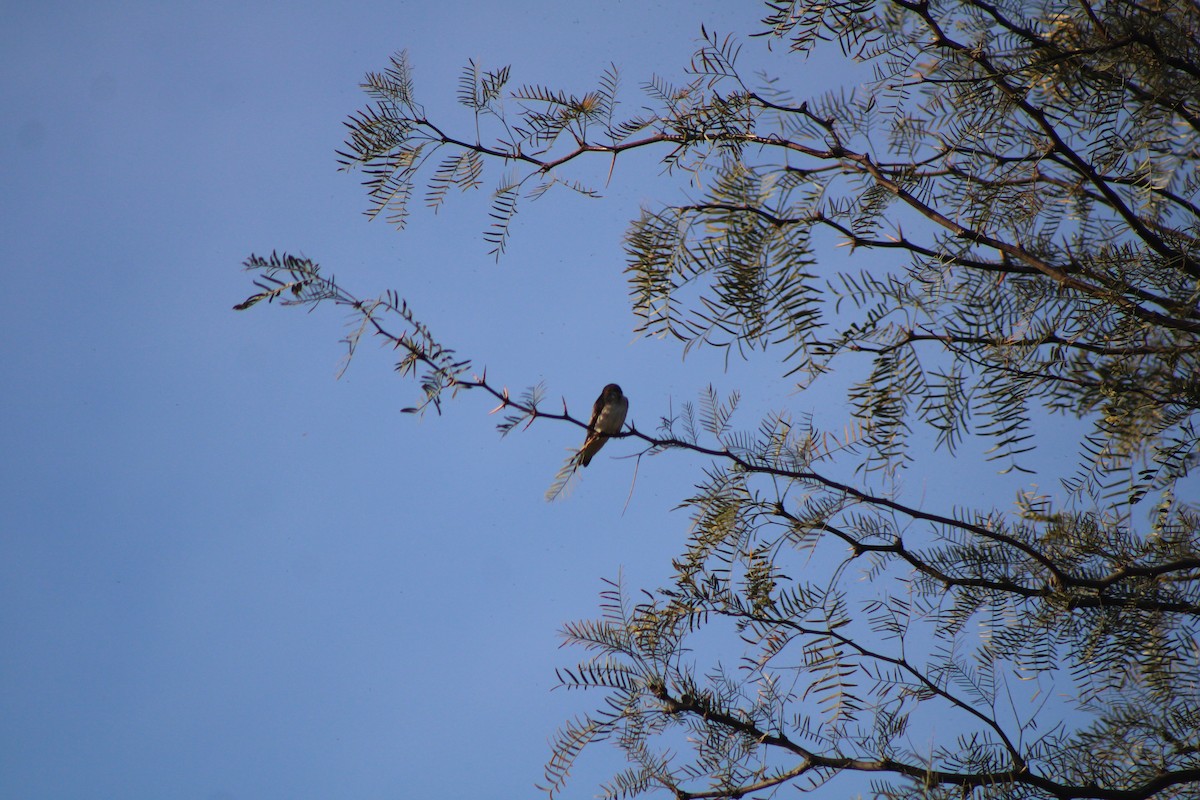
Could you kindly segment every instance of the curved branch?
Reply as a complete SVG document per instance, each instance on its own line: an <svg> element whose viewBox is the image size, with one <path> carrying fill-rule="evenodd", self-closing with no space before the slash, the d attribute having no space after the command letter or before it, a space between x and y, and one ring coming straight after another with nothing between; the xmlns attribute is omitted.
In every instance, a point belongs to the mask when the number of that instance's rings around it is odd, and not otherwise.
<svg viewBox="0 0 1200 800"><path fill-rule="evenodd" d="M1106 788L1094 784L1076 785L1063 783L1031 772L1027 764L1015 769L975 773L940 770L887 757L872 759L824 755L811 751L782 734L765 731L750 720L708 707L704 702L691 696L671 697L664 690L660 699L670 703L673 710L695 714L707 722L719 724L769 746L775 747L802 758L802 763L790 770L798 777L809 771L820 768L839 771L887 772L911 778L924 784L941 784L967 788L1013 784L1029 786L1063 800L1145 800L1166 789L1187 784L1200 780L1200 768L1182 769L1158 774L1129 789ZM675 787L676 796L685 800L699 800L703 798L740 797L749 792L689 792Z"/></svg>
<svg viewBox="0 0 1200 800"><path fill-rule="evenodd" d="M327 300L351 308L362 317L362 323L397 349L405 351L412 361L425 365L437 380L428 389L426 403L438 407L440 392L448 388L452 395L461 390L480 389L500 402L493 412L512 408L530 424L539 418L568 422L586 431L588 422L569 413L565 404L561 413L544 411L536 404L513 399L506 387L497 387L485 374L466 377L470 361L453 359L453 352L389 330L379 318L380 310L397 314L428 342L433 342L427 329L413 318L406 305L390 292L383 300L363 301L346 292L331 279L320 274L318 266L307 260L273 254L269 260L251 256L246 266L264 273L263 292L236 306L241 310L261 301L313 305ZM712 448L674 437L656 437L641 433L631 423L627 431L615 434L611 438L635 438L645 443L650 450L682 449L727 461L745 473L769 475L813 484L867 505L899 513L913 520L948 527L1015 549L1049 573L1052 585L1096 590L1095 605L1122 605L1121 599L1104 596L1103 592L1127 577L1158 577L1174 571L1200 569L1200 558L1185 557L1164 565L1130 565L1102 578L1089 579L1069 574L1034 546L1013 536L968 521L923 510L832 479L811 470L795 470L758 462L727 448ZM1195 606L1183 604L1156 604L1145 610L1195 613ZM1023 589L999 586L997 588L1025 595ZM283 271L292 279L286 282L274 276ZM357 337L348 338L352 353ZM1080 598L1081 605L1093 605L1093 601Z"/></svg>

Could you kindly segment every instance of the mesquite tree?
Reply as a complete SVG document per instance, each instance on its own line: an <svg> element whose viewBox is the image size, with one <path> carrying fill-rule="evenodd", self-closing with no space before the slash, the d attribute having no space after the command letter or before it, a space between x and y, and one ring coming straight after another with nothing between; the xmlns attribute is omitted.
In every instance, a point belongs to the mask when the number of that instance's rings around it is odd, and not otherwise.
<svg viewBox="0 0 1200 800"><path fill-rule="evenodd" d="M341 164L364 172L374 213L402 225L415 191L434 207L452 190L477 189L498 166L487 242L501 255L518 202L551 191L592 192L570 173L578 161L650 150L678 177L704 171L701 197L642 210L625 241L634 308L646 333L674 335L686 346L768 350L801 387L850 362L871 367L847 397L858 426L838 441L778 413L744 434L729 423L737 399L710 396L653 432L626 431L650 453L692 450L712 457L687 504L694 517L671 584L633 602L619 584L604 595L601 618L566 625L566 638L588 651L560 680L604 694L596 712L568 723L556 737L544 788L559 794L576 755L598 739L617 744L629 763L602 788L606 796L666 793L680 798L766 796L779 787L864 791L890 797L1136 798L1200 796L1200 512L1185 497L1200 446L1195 424L1200 388L1200 6L1181 0L838 0L822 4L773 0L748 42L787 46L795 59L827 46L872 69L866 82L813 98L768 77L752 80L739 71L739 43L707 32L681 86L654 77L643 88L651 105L634 117L618 113L616 68L582 96L535 84L510 89L508 70L466 69L458 95L487 135L459 134L425 117L403 55L363 83L371 102L351 119ZM392 292L366 301L348 295L310 260L278 255L249 258L261 290L244 303L343 304L361 317L350 349L364 333L390 340L422 387L420 412L463 390L491 393L506 411L502 432L531 421L587 424L545 404L536 389L514 398L449 349ZM956 457L966 441L988 440L996 469L1038 471L1039 427L1058 418L1081 426L1074 467L1004 506L937 508L895 479L921 467L914 440ZM813 242L828 235L852 246L854 269L822 265ZM839 566L814 576L802 568L817 553Z"/></svg>

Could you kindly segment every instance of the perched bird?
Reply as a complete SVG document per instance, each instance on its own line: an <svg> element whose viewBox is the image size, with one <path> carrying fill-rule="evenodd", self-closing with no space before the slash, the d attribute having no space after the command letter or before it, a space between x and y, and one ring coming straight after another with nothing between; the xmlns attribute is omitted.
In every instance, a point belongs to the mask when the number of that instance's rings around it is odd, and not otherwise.
<svg viewBox="0 0 1200 800"><path fill-rule="evenodd" d="M619 433L628 412L628 401L617 384L608 384L594 404L588 427L587 437L579 453L579 463L586 468L592 459L611 435Z"/></svg>

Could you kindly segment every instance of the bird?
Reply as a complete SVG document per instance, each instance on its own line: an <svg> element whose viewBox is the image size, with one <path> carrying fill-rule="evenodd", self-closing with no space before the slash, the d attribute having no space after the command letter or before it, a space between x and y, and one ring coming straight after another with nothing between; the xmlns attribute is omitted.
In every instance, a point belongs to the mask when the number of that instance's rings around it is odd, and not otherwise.
<svg viewBox="0 0 1200 800"><path fill-rule="evenodd" d="M578 456L578 462L582 467L587 467L595 455L603 446L611 435L619 433L628 412L628 398L623 395L619 385L613 383L605 386L600 395L595 402L587 428L588 434Z"/></svg>

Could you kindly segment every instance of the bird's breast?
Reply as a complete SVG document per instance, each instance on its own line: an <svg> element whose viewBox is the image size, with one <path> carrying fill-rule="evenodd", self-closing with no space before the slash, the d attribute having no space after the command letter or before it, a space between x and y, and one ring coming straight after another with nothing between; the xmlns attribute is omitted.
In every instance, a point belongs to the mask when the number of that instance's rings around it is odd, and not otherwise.
<svg viewBox="0 0 1200 800"><path fill-rule="evenodd" d="M609 403L600 411L594 427L597 432L608 434L618 433L625 419L628 409L628 400L623 397L618 400Z"/></svg>

